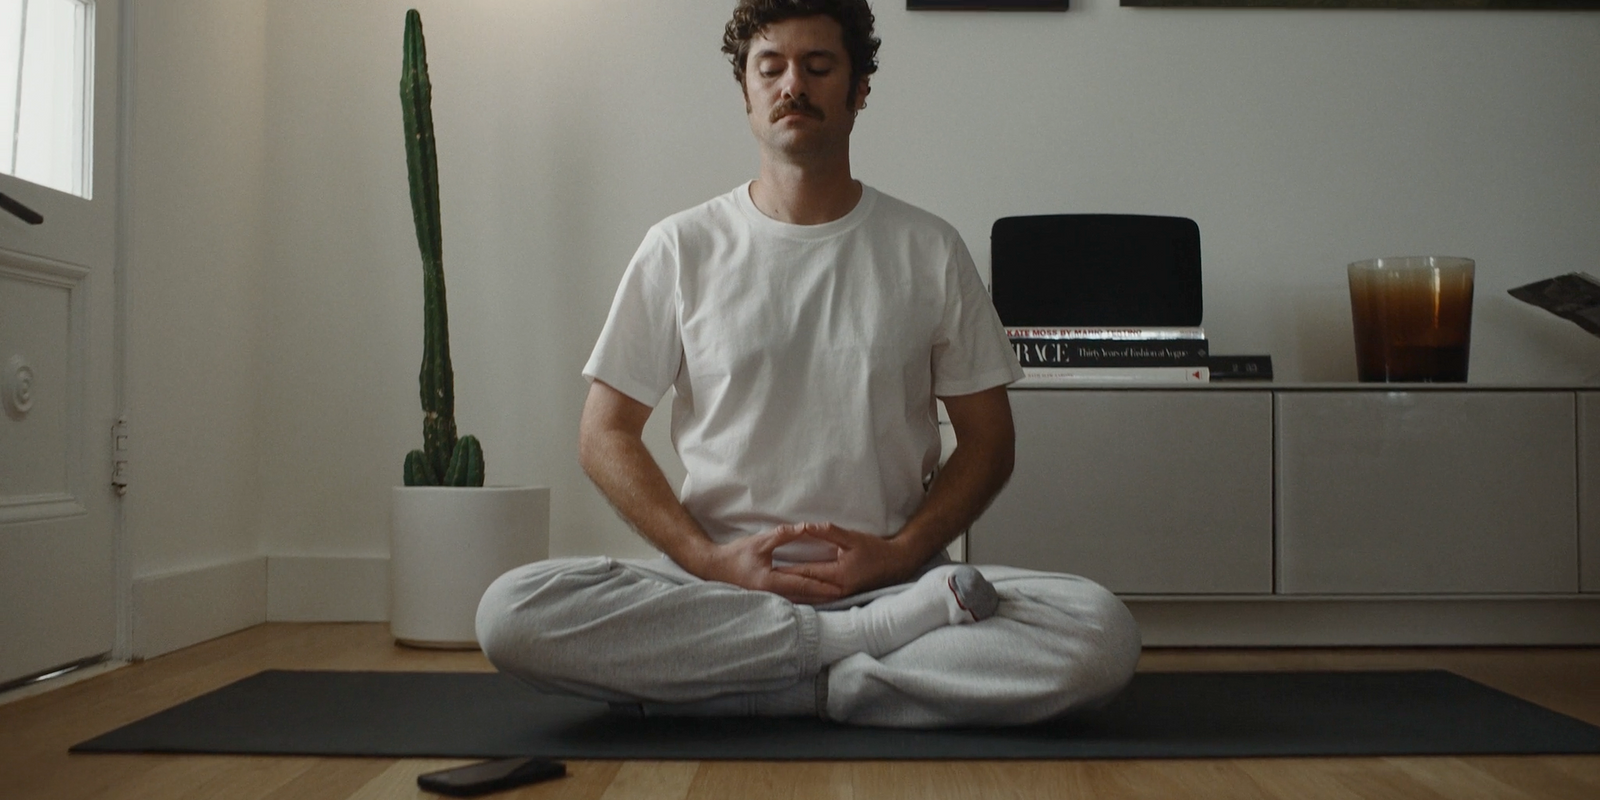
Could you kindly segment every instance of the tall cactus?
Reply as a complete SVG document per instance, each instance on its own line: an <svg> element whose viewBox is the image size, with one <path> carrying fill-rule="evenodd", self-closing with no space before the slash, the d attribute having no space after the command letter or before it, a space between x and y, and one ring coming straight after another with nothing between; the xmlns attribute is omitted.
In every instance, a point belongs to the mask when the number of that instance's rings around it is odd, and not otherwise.
<svg viewBox="0 0 1600 800"><path fill-rule="evenodd" d="M424 352L419 381L424 420L424 449L411 451L406 458L404 480L407 486L483 486L484 476L482 448L474 436L457 437L454 415L453 372L449 353L448 320L443 270L437 160L431 109L431 90L420 14L414 9L407 11L404 38L403 70L400 84L411 200L424 275Z"/></svg>

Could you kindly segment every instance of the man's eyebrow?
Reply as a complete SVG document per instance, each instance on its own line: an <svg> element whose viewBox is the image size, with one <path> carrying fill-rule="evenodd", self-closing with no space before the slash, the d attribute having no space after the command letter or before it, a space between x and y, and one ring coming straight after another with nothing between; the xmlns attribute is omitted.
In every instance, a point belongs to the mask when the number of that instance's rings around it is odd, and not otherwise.
<svg viewBox="0 0 1600 800"><path fill-rule="evenodd" d="M803 59L808 59L818 57L824 57L835 60L839 60L839 54L831 50L825 49L819 49L806 52L799 57ZM768 48L755 53L753 58L760 59L772 57L783 58L784 54L776 50Z"/></svg>

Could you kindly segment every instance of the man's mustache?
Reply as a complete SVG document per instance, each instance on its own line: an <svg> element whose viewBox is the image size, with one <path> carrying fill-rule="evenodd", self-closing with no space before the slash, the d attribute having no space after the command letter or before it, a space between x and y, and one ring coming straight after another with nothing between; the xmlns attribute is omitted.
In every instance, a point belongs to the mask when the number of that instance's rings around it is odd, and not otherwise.
<svg viewBox="0 0 1600 800"><path fill-rule="evenodd" d="M811 117L820 121L825 121L825 111L811 104L806 97L800 96L781 101L771 112L769 122L775 123L784 116L795 113Z"/></svg>

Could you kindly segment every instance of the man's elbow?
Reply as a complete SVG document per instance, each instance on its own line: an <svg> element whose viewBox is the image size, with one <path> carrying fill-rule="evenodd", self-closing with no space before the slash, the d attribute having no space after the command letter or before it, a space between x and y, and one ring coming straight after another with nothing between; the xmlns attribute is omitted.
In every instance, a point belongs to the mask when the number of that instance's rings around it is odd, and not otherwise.
<svg viewBox="0 0 1600 800"><path fill-rule="evenodd" d="M974 441L969 445L964 445L958 442L957 451L967 450L962 457L974 470L986 476L986 482L996 488L1003 486L1010 479L1015 467L1015 441L1013 436L1005 432L995 431L990 435Z"/></svg>
<svg viewBox="0 0 1600 800"><path fill-rule="evenodd" d="M578 458L580 466L587 476L593 478L595 465L598 461L598 446L595 435L588 426L580 426L578 441Z"/></svg>
<svg viewBox="0 0 1600 800"><path fill-rule="evenodd" d="M602 476L610 472L610 467L619 461L624 435L614 428L601 424L580 424L578 448L579 463L585 474L593 481L600 482Z"/></svg>
<svg viewBox="0 0 1600 800"><path fill-rule="evenodd" d="M607 456L610 429L586 410L580 421L578 440L578 457L580 466L590 479L595 479L598 470L609 460Z"/></svg>
<svg viewBox="0 0 1600 800"><path fill-rule="evenodd" d="M1007 436L997 445L995 454L993 458L994 468L997 484L1003 485L1010 479L1015 467L1015 441L1014 436Z"/></svg>

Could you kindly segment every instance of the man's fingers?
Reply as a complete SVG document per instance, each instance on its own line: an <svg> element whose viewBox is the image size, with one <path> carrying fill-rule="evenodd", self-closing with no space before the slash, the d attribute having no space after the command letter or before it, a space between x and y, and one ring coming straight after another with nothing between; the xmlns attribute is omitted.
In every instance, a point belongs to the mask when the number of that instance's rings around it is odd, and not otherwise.
<svg viewBox="0 0 1600 800"><path fill-rule="evenodd" d="M841 586L838 574L840 570L839 561L831 562L810 562L788 565L781 567L774 567L774 572L801 577L834 586Z"/></svg>
<svg viewBox="0 0 1600 800"><path fill-rule="evenodd" d="M768 579L769 590L794 601L812 602L836 599L844 595L843 587L815 578L786 571L772 570Z"/></svg>
<svg viewBox="0 0 1600 800"><path fill-rule="evenodd" d="M757 535L759 540L755 542L756 546L756 551L764 556L770 557L773 550L785 544L802 538L807 535L800 526L792 525L783 525Z"/></svg>
<svg viewBox="0 0 1600 800"><path fill-rule="evenodd" d="M776 584L781 584L787 589L810 588L829 590L838 590L842 588L837 584L824 578L799 572L789 566L781 568L773 568L769 573L771 581Z"/></svg>
<svg viewBox="0 0 1600 800"><path fill-rule="evenodd" d="M861 537L868 535L829 524L808 524L801 529L804 535L831 543L842 547L855 545Z"/></svg>

